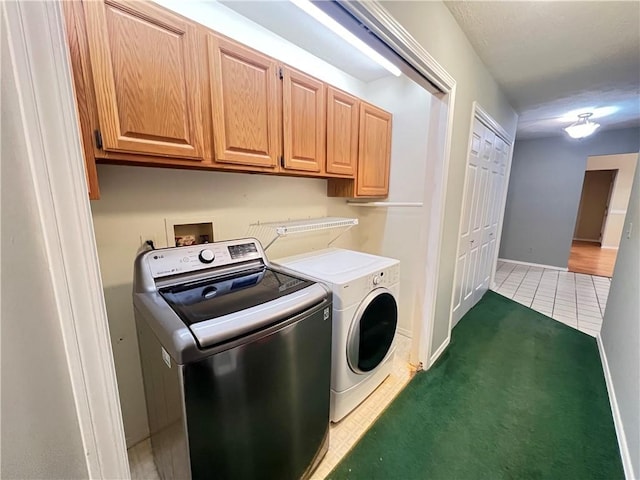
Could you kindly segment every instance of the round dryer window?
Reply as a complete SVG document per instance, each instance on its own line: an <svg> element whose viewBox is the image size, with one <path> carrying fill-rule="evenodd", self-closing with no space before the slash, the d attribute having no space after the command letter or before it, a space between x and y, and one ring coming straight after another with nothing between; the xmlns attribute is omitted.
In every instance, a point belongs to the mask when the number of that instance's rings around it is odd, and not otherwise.
<svg viewBox="0 0 640 480"><path fill-rule="evenodd" d="M390 291L384 288L379 288L374 290L365 298L356 312L349 334L347 342L347 357L350 368L355 372L360 373L368 372L374 369L384 360L392 345L396 330L398 311L396 301Z"/></svg>

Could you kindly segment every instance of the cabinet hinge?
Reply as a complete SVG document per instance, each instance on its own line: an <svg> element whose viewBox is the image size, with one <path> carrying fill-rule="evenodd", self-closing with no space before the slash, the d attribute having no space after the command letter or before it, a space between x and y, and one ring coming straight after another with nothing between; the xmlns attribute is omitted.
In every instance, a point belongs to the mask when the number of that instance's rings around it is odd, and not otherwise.
<svg viewBox="0 0 640 480"><path fill-rule="evenodd" d="M278 72L279 78L282 79L283 79L283 71L282 67L279 67Z"/></svg>
<svg viewBox="0 0 640 480"><path fill-rule="evenodd" d="M100 150L104 149L103 148L103 143L102 136L100 130L95 130L94 132L96 144L96 147Z"/></svg>

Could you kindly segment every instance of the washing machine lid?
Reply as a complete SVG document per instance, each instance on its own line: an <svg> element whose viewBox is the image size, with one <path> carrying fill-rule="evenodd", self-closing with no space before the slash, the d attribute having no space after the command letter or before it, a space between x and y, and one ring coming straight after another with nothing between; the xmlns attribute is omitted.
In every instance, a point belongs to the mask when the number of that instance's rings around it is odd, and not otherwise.
<svg viewBox="0 0 640 480"><path fill-rule="evenodd" d="M248 309L252 307L270 302L310 286L312 282L266 268L262 268L258 270L243 272L227 277L202 280L159 289L159 293L184 322L188 326Z"/></svg>
<svg viewBox="0 0 640 480"><path fill-rule="evenodd" d="M381 269L388 268L400 262L395 259L372 255L350 250L333 248L280 259L273 262L285 267L326 282L337 284L343 284L371 274Z"/></svg>

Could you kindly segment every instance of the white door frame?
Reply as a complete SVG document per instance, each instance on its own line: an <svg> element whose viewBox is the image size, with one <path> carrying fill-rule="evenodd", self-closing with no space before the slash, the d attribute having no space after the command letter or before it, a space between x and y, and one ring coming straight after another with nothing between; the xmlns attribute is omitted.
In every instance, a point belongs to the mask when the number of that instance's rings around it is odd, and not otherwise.
<svg viewBox="0 0 640 480"><path fill-rule="evenodd" d="M489 289L494 287L495 274L500 245L506 204L506 200L513 155L513 146L514 140L498 122L476 101L474 101L470 120L467 155L467 164L472 147L472 141L474 125L474 120L477 119L505 142L509 150L507 165L504 181L505 183L500 202L501 202L500 217L497 228L496 248L491 262L492 268L489 284ZM455 305L455 287L460 274L457 262L454 272L454 280L449 312L449 331L451 333L453 317L453 309ZM464 188L462 202L462 210L469 199L469 194L467 186L467 181L468 169L465 167ZM462 213L460 216L456 252L460 249L460 233L463 227L462 222Z"/></svg>
<svg viewBox="0 0 640 480"><path fill-rule="evenodd" d="M31 165L53 283L62 321L62 330L80 429L90 478L130 478L125 440L103 291L85 175L83 158L61 7L58 2L6 2L2 5L20 96L25 132L31 140L29 161ZM441 168L440 175L442 190L434 201L433 210L440 213L435 229L424 228L423 236L429 241L425 274L424 308L414 341L419 358L425 366L429 363L439 259L441 247L456 84L455 80L376 2L347 2L347 8L389 44L429 80L444 92L439 98L446 110L443 114L446 126L440 151Z"/></svg>

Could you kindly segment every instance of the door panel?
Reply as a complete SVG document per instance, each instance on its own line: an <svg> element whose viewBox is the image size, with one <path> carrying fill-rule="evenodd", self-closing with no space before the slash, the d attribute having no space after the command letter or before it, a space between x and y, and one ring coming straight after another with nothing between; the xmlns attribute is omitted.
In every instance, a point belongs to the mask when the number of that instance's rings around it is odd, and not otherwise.
<svg viewBox="0 0 640 480"><path fill-rule="evenodd" d="M211 34L207 37L209 50L215 158L216 162L265 167L276 167L279 154L279 144L278 97L277 90L278 74L276 61L232 41Z"/></svg>
<svg viewBox="0 0 640 480"><path fill-rule="evenodd" d="M601 170L597 171L586 171L580 200L579 215L576 225L574 238L581 240L585 240L600 241L605 218L607 213L609 200L611 193L615 171L613 170Z"/></svg>
<svg viewBox="0 0 640 480"><path fill-rule="evenodd" d="M491 200L494 196L491 169L495 156L496 140L496 135L484 125L480 124L477 128L481 128L483 132L483 140L482 153L479 159L480 163L479 167L481 174L481 193L477 200L478 204L478 209L477 213L480 227L474 238L478 245L479 250L478 259L478 263L474 280L474 298L473 303L477 302L488 288L488 282L484 283L487 278L488 256L488 245L490 240L491 220L490 222L491 204Z"/></svg>
<svg viewBox="0 0 640 480"><path fill-rule="evenodd" d="M355 175L357 162L358 144L359 102L357 98L331 87L327 87L327 149L326 170L330 173L348 175Z"/></svg>
<svg viewBox="0 0 640 480"><path fill-rule="evenodd" d="M83 3L87 25L89 50L101 131L105 150L139 153L202 160L204 151L203 140L200 57L196 30L194 26L167 12L141 2L128 2L105 1Z"/></svg>
<svg viewBox="0 0 640 480"><path fill-rule="evenodd" d="M466 312L479 300L489 287L497 245L497 231L503 208L502 202L506 167L509 146L478 119L474 119L474 125L471 138L465 187L465 197L463 201L460 236L456 267L452 321L454 326Z"/></svg>
<svg viewBox="0 0 640 480"><path fill-rule="evenodd" d="M454 319L457 315L457 313L462 306L462 295L464 279L463 275L466 270L466 265L467 255L465 251L461 256L458 257L456 264L456 272L458 272L458 276L462 278L462 280L458 279L455 283L454 288L454 294L453 309Z"/></svg>
<svg viewBox="0 0 640 480"><path fill-rule="evenodd" d="M309 76L287 67L283 67L283 128L284 150L284 169L318 172L325 172L326 144L326 116L325 87L323 83Z"/></svg>
<svg viewBox="0 0 640 480"><path fill-rule="evenodd" d="M473 295L474 291L473 286L475 276L477 268L478 256L478 246L474 246L469 249L469 259L467 266L466 279L463 294L463 306L467 312L473 305Z"/></svg>
<svg viewBox="0 0 640 480"><path fill-rule="evenodd" d="M489 262L484 273L482 288L482 295L490 286L490 281L494 266L493 263L496 259L497 238L499 233L498 230L503 207L502 202L504 195L504 191L507 187L506 182L506 165L508 161L509 147L502 139L496 137L495 155L491 167L491 193L490 202L488 208L490 212L490 228L485 234L484 242L488 242L489 246L488 255Z"/></svg>
<svg viewBox="0 0 640 480"><path fill-rule="evenodd" d="M391 125L392 121L391 114L385 111L364 102L360 102L360 117L358 163L358 170L356 192L357 196L387 196L389 188L390 156L391 152Z"/></svg>
<svg viewBox="0 0 640 480"><path fill-rule="evenodd" d="M479 181L478 167L482 141L481 133L474 130L472 134L465 186L465 198L462 211L462 221L458 254L458 258L456 274L455 289L459 291L459 303L454 310L454 325L470 307L473 292L471 284L470 273L474 270L470 264L472 260L470 253L471 247L475 241L472 236L475 211L475 199L478 195Z"/></svg>

